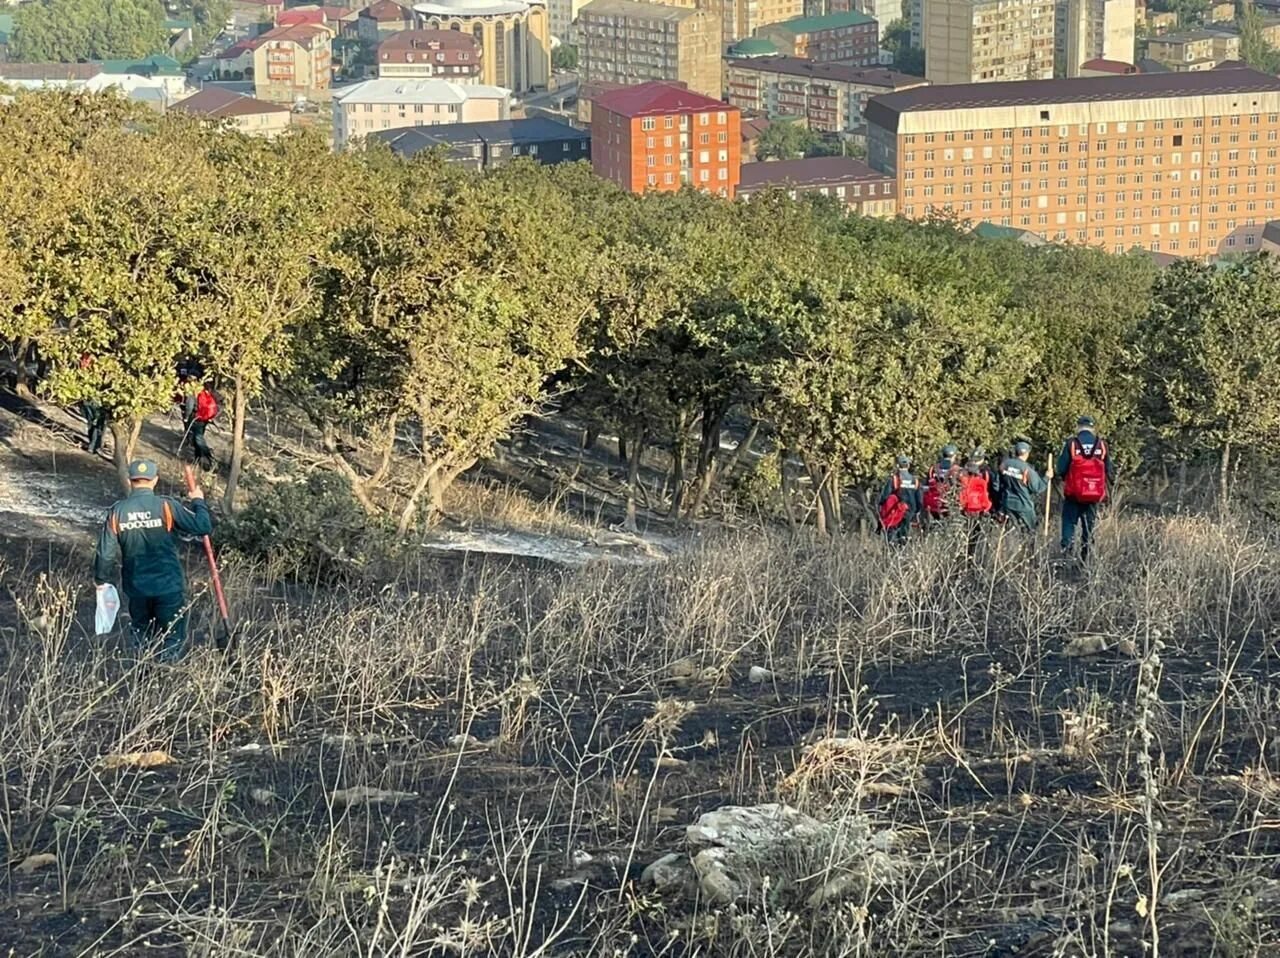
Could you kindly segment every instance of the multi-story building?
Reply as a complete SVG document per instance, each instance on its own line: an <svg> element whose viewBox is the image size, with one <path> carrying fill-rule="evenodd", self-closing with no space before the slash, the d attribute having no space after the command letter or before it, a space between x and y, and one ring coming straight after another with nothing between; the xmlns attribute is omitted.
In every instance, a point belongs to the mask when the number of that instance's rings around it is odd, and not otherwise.
<svg viewBox="0 0 1280 958"><path fill-rule="evenodd" d="M415 26L415 14L409 7L400 5L392 0L376 0L359 11L357 19L357 37L368 43L377 43L395 33L410 29Z"/></svg>
<svg viewBox="0 0 1280 958"><path fill-rule="evenodd" d="M392 35L379 45L376 52L377 76L383 78L427 79L440 78L463 84L480 82L482 54L479 44L473 36L454 30L406 30Z"/></svg>
<svg viewBox="0 0 1280 958"><path fill-rule="evenodd" d="M1136 246L1175 255L1204 256L1257 249L1264 222L1274 218L1280 180L1280 79L1242 66L1202 72L1087 77L1049 81L924 87L875 98L867 105L869 161L873 168L896 177L900 213L919 219L933 209L948 210L965 219L1034 230L1052 241L1095 244L1117 252Z"/></svg>
<svg viewBox="0 0 1280 958"><path fill-rule="evenodd" d="M495 121L509 118L511 91L504 88L476 84L462 85L444 80L407 80L373 79L333 91L333 128L335 148L341 149L352 141L377 131L468 122Z"/></svg>
<svg viewBox="0 0 1280 958"><path fill-rule="evenodd" d="M855 10L814 17L802 17L761 27L755 31L756 36L770 41L787 55L812 59L817 62L838 63L860 66L873 66L879 63L879 35L877 21Z"/></svg>
<svg viewBox="0 0 1280 958"><path fill-rule="evenodd" d="M580 10L578 20L580 79L587 83L635 84L650 81L680 81L692 91L719 98L721 92L722 16L716 12L625 0L593 0Z"/></svg>
<svg viewBox="0 0 1280 958"><path fill-rule="evenodd" d="M289 107L275 103L270 103L214 86L208 86L193 95L174 104L173 109L204 118L211 121L227 123L234 129L249 135L270 139L287 132L291 127L292 113Z"/></svg>
<svg viewBox="0 0 1280 958"><path fill-rule="evenodd" d="M1230 23L1234 21L1237 13L1235 2L1220 2L1214 3L1206 13L1205 18L1207 22L1216 23Z"/></svg>
<svg viewBox="0 0 1280 958"><path fill-rule="evenodd" d="M331 87L331 34L323 27L312 25L298 25L275 28L259 36L258 45L254 51L254 81L256 97L267 101L288 102L301 98L312 99L324 96Z"/></svg>
<svg viewBox="0 0 1280 958"><path fill-rule="evenodd" d="M800 17L805 13L804 0L710 0L710 3L722 3L722 18L723 42L727 44L750 38L759 28ZM709 3L702 3L705 8Z"/></svg>
<svg viewBox="0 0 1280 958"><path fill-rule="evenodd" d="M590 159L590 133L546 117L531 118L374 132L369 138L383 141L400 156L409 158L424 150L440 149L448 161L476 170L498 167L521 157L528 157L541 164L549 165Z"/></svg>
<svg viewBox="0 0 1280 958"><path fill-rule="evenodd" d="M953 84L992 81L1048 79L1054 75L1055 19L1054 0L927 0L924 9L924 46L926 50L926 77L934 84Z"/></svg>
<svg viewBox="0 0 1280 958"><path fill-rule="evenodd" d="M1170 11L1153 13L1149 14L1147 22L1150 34L1154 36L1161 36L1171 31L1176 30L1179 25L1178 13Z"/></svg>
<svg viewBox="0 0 1280 958"><path fill-rule="evenodd" d="M741 168L741 119L739 109L693 91L657 81L607 92L595 99L592 112L592 165L598 175L619 184L631 192L674 191L688 185L729 198L735 195Z"/></svg>
<svg viewBox="0 0 1280 958"><path fill-rule="evenodd" d="M903 0L805 0L803 15L811 17L815 17L852 11L863 13L883 25L902 18L904 14Z"/></svg>
<svg viewBox="0 0 1280 958"><path fill-rule="evenodd" d="M214 59L214 73L217 78L229 80L240 80L247 76L251 76L254 66L254 53L260 43L257 37L238 41L217 54Z"/></svg>
<svg viewBox="0 0 1280 958"><path fill-rule="evenodd" d="M456 30L473 36L481 47L481 83L506 87L519 94L546 87L550 78L551 33L547 8L540 0L429 0L414 6L425 28L439 30Z"/></svg>
<svg viewBox="0 0 1280 958"><path fill-rule="evenodd" d="M726 90L728 102L744 110L760 112L771 118L802 118L810 129L825 133L850 132L863 124L863 110L870 97L927 84L925 79L881 68L867 69L822 63L791 57L754 57L726 60Z"/></svg>
<svg viewBox="0 0 1280 958"><path fill-rule="evenodd" d="M1056 10L1065 15L1058 20L1057 44L1063 58L1061 74L1069 77L1080 76L1082 63L1096 59L1132 63L1135 55L1136 13L1134 0L1058 0Z"/></svg>
<svg viewBox="0 0 1280 958"><path fill-rule="evenodd" d="M570 42L574 37L573 25L581 8L589 0L548 0L550 30L553 36L564 42Z"/></svg>
<svg viewBox="0 0 1280 958"><path fill-rule="evenodd" d="M833 198L848 209L861 215L892 219L896 214L895 179L872 169L862 161L846 157L822 157L816 158L744 164L737 193L738 197L747 198L773 188L785 189L793 199L802 194L816 194Z"/></svg>
<svg viewBox="0 0 1280 958"><path fill-rule="evenodd" d="M1197 30L1178 33L1171 33L1149 39L1147 56L1175 72L1192 72L1213 69L1220 62L1239 59L1240 53L1240 38L1238 34L1225 31Z"/></svg>

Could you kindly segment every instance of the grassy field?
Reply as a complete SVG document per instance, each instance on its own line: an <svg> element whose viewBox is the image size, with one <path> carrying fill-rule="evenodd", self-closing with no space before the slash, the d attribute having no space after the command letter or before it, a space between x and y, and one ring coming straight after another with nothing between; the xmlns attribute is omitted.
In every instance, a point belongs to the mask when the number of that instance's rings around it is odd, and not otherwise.
<svg viewBox="0 0 1280 958"><path fill-rule="evenodd" d="M959 529L896 552L853 538L829 544L758 530L704 536L676 558L643 566L596 564L572 570L514 559L423 559L374 589L302 581L234 560L225 571L241 640L234 659L202 647L178 668L134 664L91 635L84 557L9 539L0 555L0 577L13 598L0 606L0 756L5 772L0 827L9 862L1 940L10 955L404 956L437 955L1268 955L1280 950L1280 783L1271 775L1280 705L1273 640L1280 605L1280 542L1236 523L1184 518L1107 521L1093 566L1066 569L1011 537L994 537L967 563ZM822 830L758 852L763 881L732 864L743 897L727 902L683 866L687 826L719 806L783 803L814 818ZM645 867L671 852L683 878L654 884ZM196 632L207 631L208 596L198 597Z"/></svg>

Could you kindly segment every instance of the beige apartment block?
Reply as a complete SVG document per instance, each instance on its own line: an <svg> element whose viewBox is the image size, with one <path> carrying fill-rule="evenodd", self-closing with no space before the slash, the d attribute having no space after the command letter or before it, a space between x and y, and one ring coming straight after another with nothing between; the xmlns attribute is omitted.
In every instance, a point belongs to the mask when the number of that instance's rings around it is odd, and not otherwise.
<svg viewBox="0 0 1280 958"><path fill-rule="evenodd" d="M1065 60L1065 75L1069 77L1079 76L1084 62L1101 59L1123 63L1133 63L1135 58L1136 12L1135 0L1065 0L1066 13Z"/></svg>
<svg viewBox="0 0 1280 958"><path fill-rule="evenodd" d="M427 0L413 7L421 19L421 28L437 30L456 30L473 36L481 48L480 83L510 88L520 95L535 89L545 89L550 78L551 30L548 8L539 0Z"/></svg>
<svg viewBox="0 0 1280 958"><path fill-rule="evenodd" d="M277 102L290 102L299 98L322 99L331 86L332 69L331 50L331 34L323 27L311 25L297 25L275 28L259 36L253 55L255 93L259 99Z"/></svg>
<svg viewBox="0 0 1280 958"><path fill-rule="evenodd" d="M407 80L373 79L333 91L333 128L335 149L341 149L375 131L449 124L504 120L510 117L511 91L505 88L474 84L463 85L443 80Z"/></svg>
<svg viewBox="0 0 1280 958"><path fill-rule="evenodd" d="M722 3L723 38L725 44L733 43L752 36L757 29L800 17L805 14L805 0L714 0Z"/></svg>
<svg viewBox="0 0 1280 958"><path fill-rule="evenodd" d="M1054 72L1055 0L926 0L924 11L924 31L927 79L934 84L1050 79Z"/></svg>
<svg viewBox="0 0 1280 958"><path fill-rule="evenodd" d="M911 219L946 210L965 220L1034 231L1051 242L1088 243L1116 253L1135 247L1178 256L1209 257L1259 250L1264 224L1275 219L1280 187L1280 79L1242 66L1201 72L1088 77L1032 82L923 87L874 98L867 107L869 161L874 169L897 177L899 211Z"/></svg>
<svg viewBox="0 0 1280 958"><path fill-rule="evenodd" d="M1164 35L1150 40L1148 46L1148 57L1159 62L1175 72L1190 72L1212 69L1221 61L1240 59L1240 39L1238 34L1215 31L1198 30Z"/></svg>
<svg viewBox="0 0 1280 958"><path fill-rule="evenodd" d="M695 91L719 99L722 91L721 59L723 27L721 15L709 10L700 10L626 0L593 0L579 11L578 25L580 78L586 83L634 85L651 81L676 81Z"/></svg>

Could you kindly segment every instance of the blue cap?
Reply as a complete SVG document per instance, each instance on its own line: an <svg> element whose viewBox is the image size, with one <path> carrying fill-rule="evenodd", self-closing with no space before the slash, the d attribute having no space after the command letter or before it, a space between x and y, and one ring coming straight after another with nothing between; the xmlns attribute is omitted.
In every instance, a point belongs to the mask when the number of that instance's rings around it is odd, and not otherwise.
<svg viewBox="0 0 1280 958"><path fill-rule="evenodd" d="M156 465L153 461L145 459L136 459L130 462L128 469L129 478L132 480L142 479L147 480L158 478L158 469Z"/></svg>
<svg viewBox="0 0 1280 958"><path fill-rule="evenodd" d="M1077 419L1077 427L1083 429L1091 429L1095 427L1095 420L1089 416L1082 416Z"/></svg>
<svg viewBox="0 0 1280 958"><path fill-rule="evenodd" d="M1015 454L1019 455L1030 452L1031 448L1030 444L1024 441L1020 441L1015 444L1014 448Z"/></svg>
<svg viewBox="0 0 1280 958"><path fill-rule="evenodd" d="M897 465L902 468L909 467L911 463L911 459L908 455L900 454L897 458Z"/></svg>
<svg viewBox="0 0 1280 958"><path fill-rule="evenodd" d="M947 444L941 448L941 456L945 459L951 459L958 455L958 447L953 444Z"/></svg>

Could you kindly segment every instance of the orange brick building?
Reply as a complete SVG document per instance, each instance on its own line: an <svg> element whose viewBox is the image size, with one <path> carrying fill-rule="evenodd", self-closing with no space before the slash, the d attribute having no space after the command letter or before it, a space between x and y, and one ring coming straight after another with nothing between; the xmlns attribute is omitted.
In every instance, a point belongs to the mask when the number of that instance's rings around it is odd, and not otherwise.
<svg viewBox="0 0 1280 958"><path fill-rule="evenodd" d="M918 219L935 210L950 210L962 219L1030 230L1053 242L1090 243L1118 253L1136 247L1180 256L1205 257L1258 250L1266 221L1275 219L1280 182L1280 79L1239 65L1210 71L930 86L872 98L867 107L869 164L897 179L899 212Z"/></svg>
<svg viewBox="0 0 1280 958"><path fill-rule="evenodd" d="M720 101L668 83L652 82L609 91L596 97L592 106L592 165L598 175L615 182L632 192L676 191L686 184L732 199L739 183L741 159L741 119L739 110Z"/></svg>

